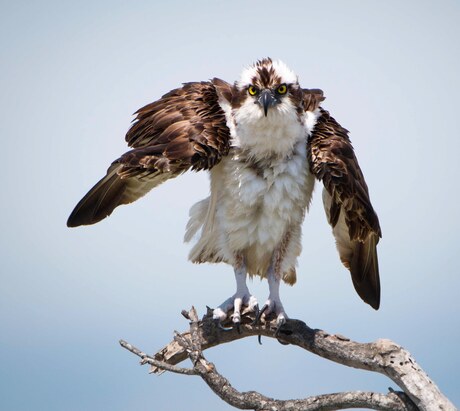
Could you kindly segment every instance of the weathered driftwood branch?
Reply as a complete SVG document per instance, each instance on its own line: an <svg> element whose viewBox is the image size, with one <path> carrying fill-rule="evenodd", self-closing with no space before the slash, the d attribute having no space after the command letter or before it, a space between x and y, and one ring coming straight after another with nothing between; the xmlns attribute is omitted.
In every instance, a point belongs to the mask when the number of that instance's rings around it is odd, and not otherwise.
<svg viewBox="0 0 460 411"><path fill-rule="evenodd" d="M332 335L320 330L310 328L300 320L289 320L275 337L275 325L268 321L255 326L251 315L243 317L240 330L223 330L214 324L210 310L200 322L193 306L189 312L183 311L183 315L190 320L190 330L183 333L175 333L175 339L154 355L150 356L125 342L120 340L121 345L141 358L141 364L151 364L151 372L158 373L166 371L189 375L199 375L217 395L232 406L242 409L265 410L331 410L351 408L366 408L384 410L419 410L428 411L441 410L445 411L456 410L454 406L439 390L406 350L389 340L379 340L373 343L358 343L339 335ZM296 345L320 356L347 366L382 373L394 381L404 391L385 394L366 392L353 392L329 394L294 400L276 400L255 392L239 392L221 375L217 372L216 367L205 359L203 350L220 344L255 335L277 338L281 343ZM189 357L193 364L193 368L180 368L175 365Z"/></svg>

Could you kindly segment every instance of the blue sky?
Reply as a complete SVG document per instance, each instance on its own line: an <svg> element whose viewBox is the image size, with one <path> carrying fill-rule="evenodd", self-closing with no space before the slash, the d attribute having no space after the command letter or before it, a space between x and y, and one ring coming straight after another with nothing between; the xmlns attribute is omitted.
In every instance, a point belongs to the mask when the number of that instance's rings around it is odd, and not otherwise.
<svg viewBox="0 0 460 411"><path fill-rule="evenodd" d="M299 262L297 285L280 290L287 314L312 326L365 342L387 337L406 347L450 399L460 405L460 361L458 351L460 332L458 213L460 167L458 126L460 7L456 1L335 1L323 2L225 1L169 2L74 2L28 1L3 3L0 18L0 131L2 150L0 232L0 408L11 410L178 410L230 410L199 379L174 375L152 376L137 364L137 359L117 345L120 337L151 353L170 341L173 330L187 327L179 312L193 304L203 313L206 305L215 306L234 291L232 268L222 265L193 265L187 262L188 245L181 244L189 207L209 193L206 174L187 174L164 185L130 207L122 207L99 225L71 230L64 225L73 206L104 173L110 162L126 150L124 135L136 109L185 82L220 77L232 83L243 67L264 56L282 59L299 75L302 86L322 88L327 98L323 105L349 131L384 232L379 251L383 303L377 313L362 302L354 291L347 271L340 264L323 210L318 184L304 227L304 249ZM259 347L255 338L212 349L206 354L239 390L258 390L271 397L288 398L355 389L385 392L392 382L383 377L339 366L305 352L267 340ZM267 297L267 283L256 280L249 287L261 301Z"/></svg>

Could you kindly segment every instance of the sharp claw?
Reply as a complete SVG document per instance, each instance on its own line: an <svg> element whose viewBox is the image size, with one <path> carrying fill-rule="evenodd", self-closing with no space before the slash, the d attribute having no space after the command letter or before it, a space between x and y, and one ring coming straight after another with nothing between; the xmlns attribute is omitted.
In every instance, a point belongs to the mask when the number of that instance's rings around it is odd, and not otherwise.
<svg viewBox="0 0 460 411"><path fill-rule="evenodd" d="M219 323L218 324L218 328L224 331L230 331L234 328L232 327L225 327L221 325L223 324Z"/></svg>
<svg viewBox="0 0 460 411"><path fill-rule="evenodd" d="M277 325L274 336L277 337L278 337L281 327L286 323L286 319L284 318L280 318L282 319L277 322Z"/></svg>
<svg viewBox="0 0 460 411"><path fill-rule="evenodd" d="M260 311L259 309L259 305L257 304L256 304L253 309L255 315L255 319L253 325L255 325L255 322L258 316Z"/></svg>
<svg viewBox="0 0 460 411"><path fill-rule="evenodd" d="M240 321L236 321L238 322L234 322L234 327L236 327L238 334L241 334L241 325Z"/></svg>
<svg viewBox="0 0 460 411"><path fill-rule="evenodd" d="M265 303L262 307L257 313L253 324L256 325L258 325L260 322L260 320L264 312L268 309L268 305L266 304ZM258 305L257 308L258 310Z"/></svg>
<svg viewBox="0 0 460 411"><path fill-rule="evenodd" d="M269 307L268 306L267 304L265 304L260 311L259 306L257 303L256 306L254 308L255 318L252 324L254 326L255 326L259 325L260 319L265 310ZM259 333L258 337L258 341L259 345L262 345L261 336Z"/></svg>
<svg viewBox="0 0 460 411"><path fill-rule="evenodd" d="M217 328L218 328L224 331L230 331L234 328L230 327L224 327L221 323L219 319L214 319L213 321Z"/></svg>

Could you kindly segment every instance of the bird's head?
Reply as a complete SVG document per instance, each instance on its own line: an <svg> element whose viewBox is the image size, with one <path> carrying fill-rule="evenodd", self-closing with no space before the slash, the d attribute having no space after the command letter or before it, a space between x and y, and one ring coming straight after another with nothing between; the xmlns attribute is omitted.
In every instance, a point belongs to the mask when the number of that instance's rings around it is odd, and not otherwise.
<svg viewBox="0 0 460 411"><path fill-rule="evenodd" d="M259 114L267 117L271 112L286 113L294 111L301 112L302 100L302 91L299 85L297 75L281 61L274 61L268 57L257 62L243 71L241 75L240 80L235 83L235 91L232 106L237 109L243 105L252 104L256 106Z"/></svg>

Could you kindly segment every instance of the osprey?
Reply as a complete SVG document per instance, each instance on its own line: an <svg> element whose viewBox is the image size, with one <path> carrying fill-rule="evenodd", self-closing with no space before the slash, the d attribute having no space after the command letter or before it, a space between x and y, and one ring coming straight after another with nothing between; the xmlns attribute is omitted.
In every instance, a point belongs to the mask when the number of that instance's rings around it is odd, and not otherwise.
<svg viewBox="0 0 460 411"><path fill-rule="evenodd" d="M232 322L239 327L243 312L254 311L258 317L269 314L277 317L278 330L287 318L279 293L280 281L293 285L296 280L296 263L301 250L301 229L312 195L315 179L323 182L323 201L328 221L331 226L341 261L350 272L353 284L359 296L376 310L380 306L380 285L376 246L381 235L378 218L371 204L367 186L345 129L319 105L324 99L322 90L301 88L297 75L282 62L266 58L243 70L240 79L232 85L217 78L207 82L191 82L171 91L156 101L138 110L134 121L126 136L126 141L132 149L113 162L104 177L88 192L71 213L67 223L69 227L93 224L109 216L117 206L135 201L160 184L189 170L208 170L210 175L210 196L191 207L185 238L186 242L198 237L188 257L194 263L223 262L233 265L236 281L236 292L213 311L214 320L221 322L231 314ZM269 298L260 310L246 283L247 275L268 278Z"/></svg>

